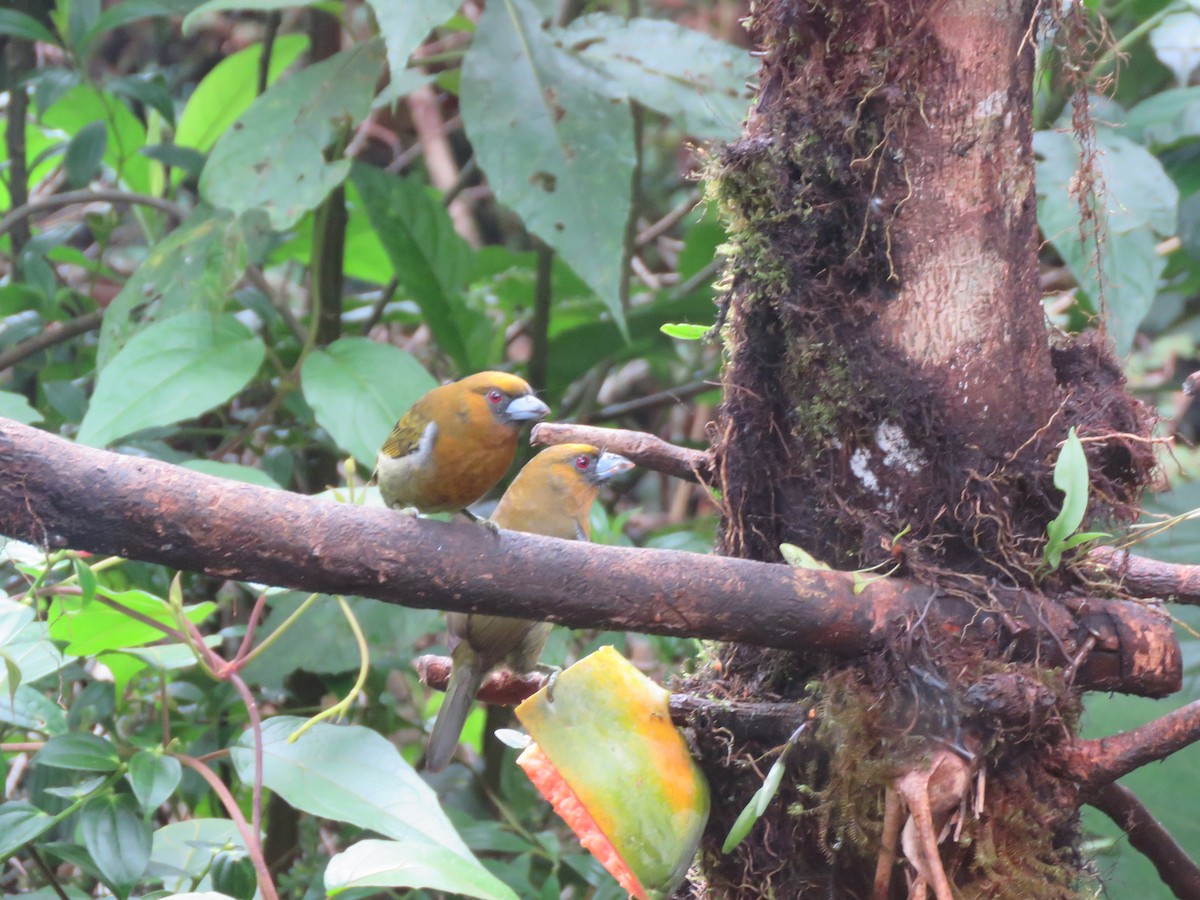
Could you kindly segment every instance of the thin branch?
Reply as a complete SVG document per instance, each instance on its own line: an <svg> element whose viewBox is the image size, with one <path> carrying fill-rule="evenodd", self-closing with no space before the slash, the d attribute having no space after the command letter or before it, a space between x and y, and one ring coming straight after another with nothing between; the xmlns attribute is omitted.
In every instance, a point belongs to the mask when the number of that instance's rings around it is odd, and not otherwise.
<svg viewBox="0 0 1200 900"><path fill-rule="evenodd" d="M707 481L712 461L707 453L676 446L648 433L563 423L539 423L532 431L531 442L536 445L553 445L565 443L589 443L625 456L642 467L692 481Z"/></svg>
<svg viewBox="0 0 1200 900"><path fill-rule="evenodd" d="M1145 598L1166 598L1182 604L1200 605L1200 565L1175 564L1131 555L1127 551L1104 547L1091 552L1088 561L1097 563L1112 576L1120 579L1121 587L1132 595Z"/></svg>
<svg viewBox="0 0 1200 900"><path fill-rule="evenodd" d="M19 343L0 353L0 372L18 364L34 354L67 341L101 326L104 314L104 310L96 310L62 323L52 322L40 334Z"/></svg>
<svg viewBox="0 0 1200 900"><path fill-rule="evenodd" d="M722 728L732 731L741 738L771 743L783 743L807 717L810 705L796 702L749 702L711 699L683 693L671 693L669 703L672 721L681 726L704 726L706 730ZM540 672L518 673L502 670L490 674L477 693L478 701L492 705L514 706L544 687L550 677ZM412 662L422 683L435 690L444 691L449 681L452 663L450 656L422 655Z"/></svg>
<svg viewBox="0 0 1200 900"><path fill-rule="evenodd" d="M863 586L853 573L796 569L777 564L673 551L604 546L397 515L394 511L335 503L200 474L156 460L124 456L84 447L9 420L0 420L0 533L53 549L72 548L207 573L217 577L270 584L326 594L357 594L407 606L542 620L565 625L732 641L846 658L859 656L917 621L974 640L1047 666L1063 666L1091 634L1097 645L1077 671L1076 687L1160 696L1179 690L1183 664L1169 618L1139 603L1079 597L1069 609L1038 594L992 587L988 608L961 597L934 594L929 587L897 578L878 578Z"/></svg>
<svg viewBox="0 0 1200 900"><path fill-rule="evenodd" d="M596 420L609 420L634 413L665 406L681 404L698 395L719 388L717 383L701 380L682 385L678 387L651 394L625 401L610 404L597 410L591 417Z"/></svg>
<svg viewBox="0 0 1200 900"><path fill-rule="evenodd" d="M1075 741L1067 752L1063 766L1066 775L1086 786L1097 786L1113 781L1145 765L1165 758L1200 739L1200 701L1195 701L1142 726L1119 734L1097 739Z"/></svg>
<svg viewBox="0 0 1200 900"><path fill-rule="evenodd" d="M537 241L537 263L533 313L529 327L531 348L527 371L529 382L536 390L543 390L546 386L549 344L549 328L553 295L552 277L554 250L543 242Z"/></svg>
<svg viewBox="0 0 1200 900"><path fill-rule="evenodd" d="M702 198L699 191L692 191L681 203L656 222L643 229L636 237L635 248L640 249L651 243L672 228L697 206Z"/></svg>
<svg viewBox="0 0 1200 900"><path fill-rule="evenodd" d="M95 202L127 203L148 206L159 210L182 222L188 211L177 203L158 197L115 189L85 189L66 192L31 201L14 208L0 220L0 236L4 235L20 222L31 216L70 205Z"/></svg>
<svg viewBox="0 0 1200 900"><path fill-rule="evenodd" d="M172 754L180 763L198 773L219 798L242 837L253 864L258 880L258 887L265 900L279 900L278 894L263 854L262 847L257 835L253 832L228 788L209 767L195 758L184 754Z"/></svg>
<svg viewBox="0 0 1200 900"><path fill-rule="evenodd" d="M25 73L36 67L36 55L33 41L11 35L8 39L6 67L9 87L5 133L6 153L8 164L7 186L10 204L14 207L28 206L28 177L26 135L29 95L26 85L21 82ZM14 272L20 278L22 251L31 239L31 229L22 217L13 222L14 229L11 242ZM34 13L31 2L17 4L18 9L28 13ZM5 229L0 229L0 234L5 233Z"/></svg>
<svg viewBox="0 0 1200 900"><path fill-rule="evenodd" d="M1130 845L1148 858L1163 882L1179 900L1192 900L1200 896L1200 869L1171 835L1130 790L1116 783L1108 783L1088 798L1089 804L1105 813L1127 834Z"/></svg>

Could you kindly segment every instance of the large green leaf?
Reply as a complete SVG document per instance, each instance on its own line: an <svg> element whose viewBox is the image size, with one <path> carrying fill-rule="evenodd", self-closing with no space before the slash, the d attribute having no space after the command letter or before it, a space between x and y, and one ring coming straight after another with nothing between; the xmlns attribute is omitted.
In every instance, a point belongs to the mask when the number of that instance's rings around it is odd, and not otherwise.
<svg viewBox="0 0 1200 900"><path fill-rule="evenodd" d="M258 69L263 49L261 44L253 44L222 60L203 78L189 97L175 132L175 143L207 152L255 99ZM293 63L308 46L308 39L304 34L280 35L273 44L268 74L268 84L273 84L284 70Z"/></svg>
<svg viewBox="0 0 1200 900"><path fill-rule="evenodd" d="M59 128L73 137L91 123L99 121L105 123L106 139L103 159L117 174L118 179L136 192L147 193L151 190L150 160L139 152L146 143L146 130L142 123L119 98L90 84L80 84L64 94L41 116L43 124L52 128Z"/></svg>
<svg viewBox="0 0 1200 900"><path fill-rule="evenodd" d="M417 303L439 346L466 372L472 368L460 323L464 306L459 291L471 264L471 249L455 231L451 219L440 201L419 181L395 177L377 168L356 164L352 178L373 225L394 266L395 276Z"/></svg>
<svg viewBox="0 0 1200 900"><path fill-rule="evenodd" d="M149 326L135 335L100 374L92 399L76 440L91 446L104 446L121 437L151 427L167 425L198 415L228 400L255 375L265 355L265 345L232 315L213 316L206 313L185 313Z"/></svg>
<svg viewBox="0 0 1200 900"><path fill-rule="evenodd" d="M182 775L182 767L178 760L173 757L147 751L139 751L130 758L127 777L139 802L148 813L153 811L170 797L180 782Z"/></svg>
<svg viewBox="0 0 1200 900"><path fill-rule="evenodd" d="M349 452L369 470L373 468L378 450L397 420L421 396L437 384L411 355L395 347L362 338L341 338L324 350L312 352L302 365L301 378L304 397L313 409L319 424L326 429L340 447Z"/></svg>
<svg viewBox="0 0 1200 900"><path fill-rule="evenodd" d="M374 840L363 840L333 857L327 866L324 877L326 890L332 896L346 889L368 887L425 888L489 900L516 900L517 894L482 867L465 867L461 856L446 849L421 843Z"/></svg>
<svg viewBox="0 0 1200 900"><path fill-rule="evenodd" d="M109 741L96 735L84 733L70 733L53 737L44 744L34 757L35 764L65 769L98 772L108 772L115 771L121 763L115 746Z"/></svg>
<svg viewBox="0 0 1200 900"><path fill-rule="evenodd" d="M213 205L239 212L255 208L265 208L275 229L284 230L295 224L305 212L316 207L349 174L349 160L326 161L324 153L342 127L355 125L367 115L383 65L383 43L374 39L305 69L263 93L216 143L200 179L200 194Z"/></svg>
<svg viewBox="0 0 1200 900"><path fill-rule="evenodd" d="M54 818L25 801L11 801L0 805L0 860L4 859L25 844L51 828L57 822Z"/></svg>
<svg viewBox="0 0 1200 900"><path fill-rule="evenodd" d="M443 812L432 789L415 772L392 743L374 731L360 726L337 726L319 723L293 743L287 737L305 722L301 717L277 716L262 723L263 784L294 807L316 816L348 823L380 833L395 840L444 849L454 853L463 869L480 866ZM254 768L253 731L245 731L232 752L233 761L243 782L251 781Z"/></svg>
<svg viewBox="0 0 1200 900"><path fill-rule="evenodd" d="M67 729L66 717L63 709L48 696L26 684L20 684L13 693L6 686L0 692L0 721L21 729L27 729L51 736L64 734Z"/></svg>
<svg viewBox="0 0 1200 900"><path fill-rule="evenodd" d="M103 794L89 800L81 809L78 828L85 848L115 894L123 900L140 879L150 859L152 836L150 825L144 820L135 798L128 794Z"/></svg>
<svg viewBox="0 0 1200 900"><path fill-rule="evenodd" d="M153 837L149 870L162 873L166 889L180 890L195 885L195 880L203 878L196 888L207 888L211 883L206 874L215 855L225 847L245 851L245 844L235 824L230 819L197 818L169 824L155 831Z"/></svg>
<svg viewBox="0 0 1200 900"><path fill-rule="evenodd" d="M9 391L0 391L0 414L6 419L15 419L25 425L31 425L42 420L42 414L37 412L24 397Z"/></svg>
<svg viewBox="0 0 1200 900"><path fill-rule="evenodd" d="M758 65L748 51L670 21L642 18L629 19L609 13L595 13L577 19L557 35L560 44L606 73L622 90L642 104L679 121L686 130L700 137L729 140L738 136L750 102L746 83L753 78Z"/></svg>
<svg viewBox="0 0 1200 900"><path fill-rule="evenodd" d="M35 621L35 612L33 608L6 598L0 598L0 653L19 670L22 683L33 682L63 667L69 661L50 638L48 626L45 621ZM0 671L0 688L9 689L5 671Z"/></svg>
<svg viewBox="0 0 1200 900"><path fill-rule="evenodd" d="M1136 331L1154 299L1167 261L1154 252L1158 241L1176 232L1179 191L1156 158L1141 146L1107 129L1101 129L1097 136L1103 152L1093 155L1093 165L1104 189L1097 205L1104 238L1101 251L1104 297L1107 303L1107 326L1121 355L1129 351ZM1037 161L1038 220L1043 233L1072 271L1078 283L1098 310L1101 293L1097 275L1095 239L1089 234L1085 240L1080 240L1079 211L1073 194L1081 151L1072 135L1055 131L1040 131L1033 136Z"/></svg>
<svg viewBox="0 0 1200 900"><path fill-rule="evenodd" d="M1185 141L1200 138L1200 85L1169 90L1154 94L1132 108L1125 121L1123 134L1129 138L1161 151Z"/></svg>
<svg viewBox="0 0 1200 900"><path fill-rule="evenodd" d="M405 73L409 58L433 28L448 20L462 4L458 0L368 0L386 45L391 81L388 93L394 100L405 81L402 77Z"/></svg>
<svg viewBox="0 0 1200 900"><path fill-rule="evenodd" d="M90 656L107 651L141 646L164 637L164 632L142 620L149 619L171 627L176 625L173 611L165 600L139 590L117 592L101 586L96 591L126 610L138 614L138 620L122 611L96 601L85 605L76 597L65 595L54 598L47 612L50 636L56 640L66 642L66 652L73 655ZM205 620L217 607L211 600L183 607L184 617L196 624Z"/></svg>
<svg viewBox="0 0 1200 900"><path fill-rule="evenodd" d="M204 207L194 211L185 222L156 244L105 310L96 363L102 370L138 331L152 323L186 312L208 312L214 316L224 308L230 292L245 267L246 247L239 221L228 213Z"/></svg>
<svg viewBox="0 0 1200 900"><path fill-rule="evenodd" d="M461 108L466 132L498 199L518 212L528 229L554 248L603 300L614 319L624 328L619 289L635 153L630 108L622 93L611 86L607 78L558 45L541 26L539 14L528 0L498 0L488 3L462 67Z"/></svg>

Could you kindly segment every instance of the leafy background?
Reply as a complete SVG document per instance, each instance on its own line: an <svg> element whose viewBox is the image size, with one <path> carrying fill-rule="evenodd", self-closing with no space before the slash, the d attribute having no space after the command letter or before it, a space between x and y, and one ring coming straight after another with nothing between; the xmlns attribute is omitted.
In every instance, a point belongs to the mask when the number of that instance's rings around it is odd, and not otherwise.
<svg viewBox="0 0 1200 900"><path fill-rule="evenodd" d="M716 398L719 350L696 339L712 322L725 233L702 196L706 146L738 136L756 75L739 2L614 4L537 0L357 2L20 0L0 10L10 126L0 153L0 413L94 446L176 462L210 474L352 502L378 502L362 481L395 418L437 381L485 368L513 368L537 384L560 419L633 427L699 447ZM511 752L484 739L506 716L476 710L465 734L476 764L426 779L412 770L439 697L420 686L410 665L415 654L441 650L440 617L359 598L316 598L184 575L141 564L7 544L0 576L0 771L7 784L0 822L4 891L52 896L38 858L79 898L101 883L119 897L211 890L252 897L256 877L231 809L188 761L199 759L231 787L230 803L250 816L254 766L245 690L269 714L261 733L268 850L282 896L378 892L380 885L481 897L623 896L511 766ZM1125 359L1132 389L1161 412L1164 433L1194 440L1198 422L1178 387L1195 363L1200 332L1200 10L1186 2L1088 0L1086 16L1112 30L1085 67L1096 132L1076 136L1055 23L1042 28L1035 142L1046 312L1059 328L1084 329L1101 317ZM715 511L700 490L641 472L596 507L594 540L708 551ZM684 671L699 649L691 642L557 629L545 658L560 665L611 642L656 678ZM1126 779L1196 857L1200 831L1179 793L1200 762L1194 748ZM1103 817L1087 813L1090 846L1113 895L1167 896L1151 870ZM1089 734L1125 729L1197 697L1197 645L1185 630L1186 690L1165 703L1101 696L1088 700ZM1200 506L1200 459L1180 444L1150 512L1178 514ZM1162 559L1195 561L1200 523L1186 522L1143 546ZM237 654L258 599L266 617L249 642L240 686L197 653ZM16 153L35 203L62 191L87 191L70 204L39 206L28 237L10 213L25 201ZM1090 159L1103 184L1093 221L1080 228L1079 160ZM311 715L339 704L351 725L316 724L294 745L285 739Z"/></svg>

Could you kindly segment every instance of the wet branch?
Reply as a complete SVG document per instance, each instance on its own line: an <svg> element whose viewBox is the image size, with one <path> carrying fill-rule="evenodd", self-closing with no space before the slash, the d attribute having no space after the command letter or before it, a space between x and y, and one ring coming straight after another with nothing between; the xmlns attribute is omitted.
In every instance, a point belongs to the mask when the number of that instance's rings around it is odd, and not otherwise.
<svg viewBox="0 0 1200 900"><path fill-rule="evenodd" d="M993 587L989 608L900 579L877 579L863 586L852 573L792 569L783 565L673 551L602 546L401 516L389 510L345 505L207 476L162 462L91 449L0 418L0 533L53 549L70 548L126 557L231 579L278 585L311 592L357 594L407 606L539 619L578 628L596 628L722 640L853 659L907 627L963 637L1047 666L1067 666L1075 655L1085 655L1075 672L1077 687L1163 697L1180 689L1182 664L1169 619L1137 603L1079 598L1071 610L1036 594Z"/></svg>
<svg viewBox="0 0 1200 900"><path fill-rule="evenodd" d="M1163 883L1181 900L1200 897L1200 869L1169 833L1131 791L1117 783L1109 783L1097 790L1088 800L1089 804L1104 812L1127 834L1131 846L1147 857L1154 866Z"/></svg>
<svg viewBox="0 0 1200 900"><path fill-rule="evenodd" d="M1200 565L1174 564L1131 555L1126 551L1121 551L1110 548L1099 548L1090 555L1090 560L1100 564L1109 574L1119 579L1123 589L1136 596L1147 598L1165 598L1186 604L1200 605Z"/></svg>
<svg viewBox="0 0 1200 900"><path fill-rule="evenodd" d="M1200 701L1195 701L1139 727L1113 736L1096 739L1075 741L1066 756L1065 774L1088 787L1096 787L1115 780L1145 765L1165 758L1200 739Z"/></svg>

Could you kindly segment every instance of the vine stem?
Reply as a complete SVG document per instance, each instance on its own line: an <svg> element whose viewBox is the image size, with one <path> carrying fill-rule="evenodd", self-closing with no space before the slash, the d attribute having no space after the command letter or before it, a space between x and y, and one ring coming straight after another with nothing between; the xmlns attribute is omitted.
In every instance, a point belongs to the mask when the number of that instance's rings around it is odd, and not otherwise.
<svg viewBox="0 0 1200 900"><path fill-rule="evenodd" d="M33 215L67 206L83 203L96 202L128 203L156 208L181 222L186 216L188 211L177 203L158 197L115 189L86 190L70 191L31 201L14 208L0 220L0 237L7 233L20 222Z"/></svg>
<svg viewBox="0 0 1200 900"><path fill-rule="evenodd" d="M245 842L259 881L259 888L264 900L279 900L279 896L266 863L258 836L251 829L229 789L210 768L189 755L183 754L172 754L180 763L194 771L203 778L221 801Z"/></svg>

